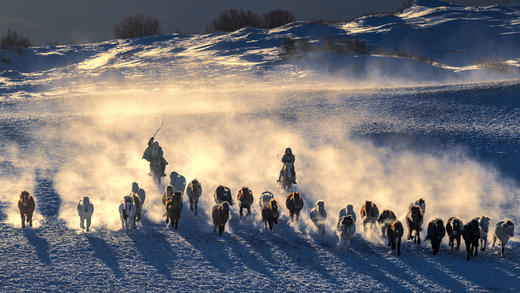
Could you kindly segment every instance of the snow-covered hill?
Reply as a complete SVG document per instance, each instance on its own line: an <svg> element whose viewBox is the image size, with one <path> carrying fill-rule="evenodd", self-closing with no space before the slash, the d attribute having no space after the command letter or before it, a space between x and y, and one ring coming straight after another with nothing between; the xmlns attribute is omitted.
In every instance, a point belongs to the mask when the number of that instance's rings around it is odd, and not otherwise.
<svg viewBox="0 0 520 293"><path fill-rule="evenodd" d="M491 228L504 217L520 223L520 165L518 52L519 10L495 6L462 8L445 2L422 0L396 15L369 16L346 23L327 25L298 22L269 31L246 28L229 34L191 35L167 35L86 45L31 48L22 55L0 50L0 57L11 59L11 64L0 64L0 291L206 291L223 290L246 291L517 291L520 285L520 244L515 236L506 248L506 257L501 259L497 248L489 248L467 263L464 249L450 253L445 240L437 257L432 255L429 241L419 246L404 240L402 256L391 253L376 230L364 232L360 226L350 249L344 253L336 250L335 223L339 209L351 202L358 213L364 200L373 200L381 209L392 209L403 221L409 204L421 196L427 201L424 229L431 218L458 216L465 221L486 214L492 218ZM165 123L157 137L169 162L167 172L178 171L188 179L199 178L203 188L199 217L190 214L186 196L178 231L165 227L161 196L167 181L158 189L151 183L146 162L140 158L148 140L165 116ZM213 204L213 192L220 183L229 186L235 196L241 186L249 186L256 197L252 219L240 219L236 208L222 238L212 231L209 212ZM276 183L281 154L286 146L294 148L299 190L306 201L299 224L289 224L284 193ZM318 49L283 59L279 50L285 38L306 39L316 48L329 39L339 39L364 39L373 53L366 55L344 55ZM117 205L136 180L146 190L145 217L132 236L121 232ZM282 218L273 235L263 229L256 200L264 189L274 192L281 208ZM16 203L18 194L25 188L35 195L37 204L34 228L21 229ZM93 232L80 232L75 204L87 194L94 203ZM317 235L308 214L315 200L324 199L328 213L326 236Z"/></svg>

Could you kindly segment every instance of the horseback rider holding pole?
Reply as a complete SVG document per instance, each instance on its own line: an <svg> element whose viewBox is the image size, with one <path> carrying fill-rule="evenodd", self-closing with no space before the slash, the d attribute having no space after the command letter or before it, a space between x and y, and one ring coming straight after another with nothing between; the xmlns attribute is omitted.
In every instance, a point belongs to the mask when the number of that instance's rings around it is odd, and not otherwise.
<svg viewBox="0 0 520 293"><path fill-rule="evenodd" d="M158 128L152 137L148 140L148 146L144 152L142 158L146 160L150 163L150 175L151 177L154 171L154 168L158 168L159 173L161 177L166 176L165 171L166 166L168 163L163 156L163 151L158 141L154 141L154 139L157 134L162 127L164 122L164 117L160 127Z"/></svg>

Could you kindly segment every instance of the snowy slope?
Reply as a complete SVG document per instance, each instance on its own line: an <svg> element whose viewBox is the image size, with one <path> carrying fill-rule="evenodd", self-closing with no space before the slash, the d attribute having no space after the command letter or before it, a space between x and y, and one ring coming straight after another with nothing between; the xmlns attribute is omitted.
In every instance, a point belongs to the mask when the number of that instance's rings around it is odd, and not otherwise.
<svg viewBox="0 0 520 293"><path fill-rule="evenodd" d="M33 48L20 56L2 50L0 55L12 59L12 65L0 65L0 291L210 291L219 290L248 291L516 291L520 285L520 243L515 236L507 246L505 258L500 258L498 248L489 248L467 263L463 243L460 251L450 252L445 238L439 256L432 256L429 241L419 246L404 240L402 256L390 252L376 230L364 232L360 225L350 250L344 253L336 250L335 222L339 209L352 202L357 213L365 199L373 200L381 209L391 209L403 220L409 203L421 196L427 201L425 220L458 216L465 221L486 214L492 218L491 228L504 217L520 223L520 165L518 53L518 9L498 7L462 7L431 0L420 1L398 14L369 16L345 24L321 25L298 22L272 30L243 29L232 33L184 36L177 34L83 45ZM167 171L178 171L188 179L199 178L203 188L199 216L191 215L185 195L179 230L165 228L161 198L167 179L158 190L147 175L148 167L141 157L144 146L165 116L165 124L157 136L169 163ZM371 47L405 51L436 60L432 64L412 58L381 54L366 56L343 56L327 52L316 52L281 61L279 47L285 37L309 39L313 45L332 35L363 38ZM255 201L252 219L240 219L236 208L222 238L213 233L209 217L215 188L220 184L228 185L234 194L245 184L254 191ZM275 182L280 166L279 157L287 145L295 150L299 189L306 203L299 224L289 224L284 193ZM135 180L146 190L145 218L131 236L121 232L117 205ZM274 191L283 215L273 235L263 229L256 200L263 190ZM36 195L35 227L21 229L15 201L23 188ZM86 194L94 202L93 232L79 232L75 204ZM314 201L324 198L328 214L326 236L317 235L308 215ZM509 62L505 71L476 65L485 58ZM494 51L482 46L483 39L494 41ZM468 31L477 31L481 39L465 37Z"/></svg>

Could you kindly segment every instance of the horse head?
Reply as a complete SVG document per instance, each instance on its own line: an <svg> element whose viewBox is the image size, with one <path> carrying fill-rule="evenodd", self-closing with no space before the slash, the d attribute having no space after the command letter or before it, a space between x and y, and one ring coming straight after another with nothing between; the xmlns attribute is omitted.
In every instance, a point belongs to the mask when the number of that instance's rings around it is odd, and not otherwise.
<svg viewBox="0 0 520 293"><path fill-rule="evenodd" d="M507 227L507 231L510 231L510 236L513 237L514 235L514 225L512 221L511 220L507 220L505 223L506 227Z"/></svg>
<svg viewBox="0 0 520 293"><path fill-rule="evenodd" d="M132 185L132 192L137 193L139 191L139 187L137 182L133 182Z"/></svg>
<svg viewBox="0 0 520 293"><path fill-rule="evenodd" d="M27 207L28 205L29 200L30 196L29 192L28 192L24 190L25 191L22 191L20 195L20 199L22 202L23 207Z"/></svg>
<svg viewBox="0 0 520 293"><path fill-rule="evenodd" d="M220 209L226 213L226 214L229 213L230 208L230 204L226 201L222 202L224 203L221 203Z"/></svg>
<svg viewBox="0 0 520 293"><path fill-rule="evenodd" d="M299 201L301 197L299 192L294 192L292 193L292 197L296 203L297 202Z"/></svg>

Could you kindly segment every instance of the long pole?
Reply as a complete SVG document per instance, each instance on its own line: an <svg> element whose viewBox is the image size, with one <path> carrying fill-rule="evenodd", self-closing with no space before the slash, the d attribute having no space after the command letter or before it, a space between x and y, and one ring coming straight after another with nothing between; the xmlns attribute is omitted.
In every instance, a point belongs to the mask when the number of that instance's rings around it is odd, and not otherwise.
<svg viewBox="0 0 520 293"><path fill-rule="evenodd" d="M156 131L153 136L154 137L156 136L160 129L161 130L162 128L164 123L165 117L165 116L164 114L161 125Z"/></svg>

